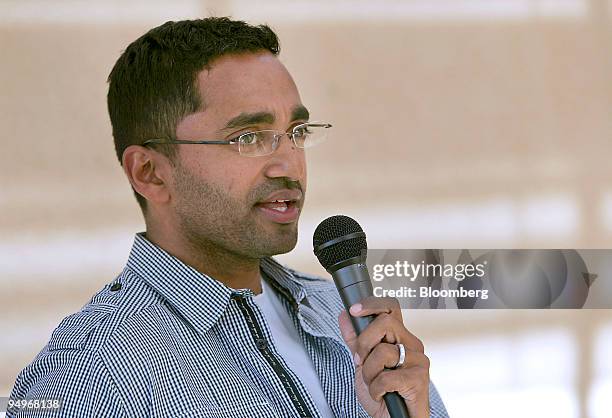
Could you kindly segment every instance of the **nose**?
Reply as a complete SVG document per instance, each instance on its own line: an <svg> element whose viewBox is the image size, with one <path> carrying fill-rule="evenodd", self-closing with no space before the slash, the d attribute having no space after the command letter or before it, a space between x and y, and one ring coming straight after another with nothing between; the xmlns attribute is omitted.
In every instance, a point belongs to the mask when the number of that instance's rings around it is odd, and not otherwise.
<svg viewBox="0 0 612 418"><path fill-rule="evenodd" d="M303 182L306 171L306 163L304 150L296 147L291 138L291 134L287 133L279 137L277 148L269 157L268 163L266 166L266 176L270 178L284 177Z"/></svg>

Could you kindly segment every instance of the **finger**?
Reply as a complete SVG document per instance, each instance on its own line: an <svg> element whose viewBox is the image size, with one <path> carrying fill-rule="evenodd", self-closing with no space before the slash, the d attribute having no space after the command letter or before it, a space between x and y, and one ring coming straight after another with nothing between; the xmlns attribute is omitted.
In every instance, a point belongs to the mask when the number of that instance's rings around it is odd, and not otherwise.
<svg viewBox="0 0 612 418"><path fill-rule="evenodd" d="M393 368L397 363L399 359L399 348L395 345L383 343L377 345L363 363L362 370L364 382L369 385L377 376L387 368ZM405 355L405 359L401 368L421 367L429 370L430 363L429 359L425 354L416 352L408 351Z"/></svg>
<svg viewBox="0 0 612 418"><path fill-rule="evenodd" d="M356 349L357 345L357 335L354 329L348 313L346 311L342 310L338 318L340 331L343 338L350 350L352 354L355 354Z"/></svg>
<svg viewBox="0 0 612 418"><path fill-rule="evenodd" d="M391 344L402 343L408 351L424 352L424 347L422 342L405 328L402 322L388 314L382 314L378 315L357 338L355 349L360 359L364 361L375 346L382 342Z"/></svg>
<svg viewBox="0 0 612 418"><path fill-rule="evenodd" d="M402 311L399 302L396 298L380 297L370 296L363 299L358 303L351 306L350 311L351 315L356 316L379 315L377 314L385 313L390 314L402 322Z"/></svg>
<svg viewBox="0 0 612 418"><path fill-rule="evenodd" d="M415 367L408 369L403 369L389 370L382 372L369 384L368 388L371 398L379 402L382 400L385 393L396 392L405 400L411 417L429 417L429 377L428 370L420 367Z"/></svg>

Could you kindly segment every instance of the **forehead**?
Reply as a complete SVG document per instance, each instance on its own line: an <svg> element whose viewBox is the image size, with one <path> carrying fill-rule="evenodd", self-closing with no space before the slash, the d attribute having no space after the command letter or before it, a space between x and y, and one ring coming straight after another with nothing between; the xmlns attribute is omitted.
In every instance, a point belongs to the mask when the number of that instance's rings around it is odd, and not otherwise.
<svg viewBox="0 0 612 418"><path fill-rule="evenodd" d="M268 52L248 53L236 55L227 55L215 60L209 68L202 71L198 74L198 88L203 99L204 112L208 117L229 119L243 112L250 112L269 111L281 117L278 113L288 113L297 105L302 104L296 85L284 65L272 54Z"/></svg>

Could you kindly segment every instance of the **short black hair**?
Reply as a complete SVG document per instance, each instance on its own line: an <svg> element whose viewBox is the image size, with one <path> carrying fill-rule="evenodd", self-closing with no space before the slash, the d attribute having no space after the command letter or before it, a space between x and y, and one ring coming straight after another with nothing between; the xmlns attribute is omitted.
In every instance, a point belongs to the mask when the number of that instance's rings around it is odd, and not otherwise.
<svg viewBox="0 0 612 418"><path fill-rule="evenodd" d="M203 105L197 86L197 74L210 65L212 61L224 55L264 51L278 55L280 48L277 35L266 25L253 26L245 22L224 17L211 17L202 19L178 21L169 21L151 30L130 44L118 59L108 77L109 89L107 99L108 109L112 127L116 154L121 164L124 150L130 145L141 144L146 140L160 138L175 139L176 126L186 116L202 109ZM173 145L163 145L158 148L173 161L176 151ZM146 199L134 191L141 209L146 211Z"/></svg>

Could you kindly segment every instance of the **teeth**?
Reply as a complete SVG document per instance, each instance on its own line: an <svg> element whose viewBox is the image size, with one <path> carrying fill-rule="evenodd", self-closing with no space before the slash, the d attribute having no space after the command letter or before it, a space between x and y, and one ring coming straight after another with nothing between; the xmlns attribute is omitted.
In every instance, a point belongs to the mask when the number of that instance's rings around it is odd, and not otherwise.
<svg viewBox="0 0 612 418"><path fill-rule="evenodd" d="M274 210L283 213L287 211L288 210L291 203L291 200L282 199L278 199L276 200L264 203L261 205L271 210Z"/></svg>

